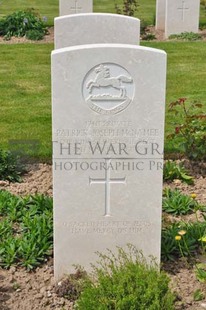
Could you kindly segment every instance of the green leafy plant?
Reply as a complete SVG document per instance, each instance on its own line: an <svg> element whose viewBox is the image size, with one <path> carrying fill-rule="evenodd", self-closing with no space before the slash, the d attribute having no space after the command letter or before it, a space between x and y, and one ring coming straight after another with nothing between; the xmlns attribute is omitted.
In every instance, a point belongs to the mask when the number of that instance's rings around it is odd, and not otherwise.
<svg viewBox="0 0 206 310"><path fill-rule="evenodd" d="M33 39L38 38L41 36L44 36L47 32L46 26L44 21L37 12L33 9L27 9L29 10L21 11L17 11L12 14L5 17L4 19L0 20L0 35L5 37L5 39L9 40L12 36L21 37L25 36L26 35L30 37L30 38L33 37ZM34 34L35 31L35 36Z"/></svg>
<svg viewBox="0 0 206 310"><path fill-rule="evenodd" d="M190 213L194 211L198 208L198 204L196 200L191 197L187 195L182 194L178 189L172 190L168 188L167 187L164 191L163 196L163 211L174 214L175 215L184 215Z"/></svg>
<svg viewBox="0 0 206 310"><path fill-rule="evenodd" d="M26 33L26 38L30 40L36 41L41 40L44 38L44 33L39 31L40 30L36 30L35 29L31 30L28 30Z"/></svg>
<svg viewBox="0 0 206 310"><path fill-rule="evenodd" d="M174 302L174 298L168 287L169 279L163 272L159 272L158 268L153 260L148 263L137 249L129 244L127 252L119 247L117 255L108 250L108 254L98 253L100 259L96 266L93 266L94 273L93 278L85 284L85 287L77 302L77 309L82 310L103 310L112 309L125 310L134 309L151 310L153 309L170 310L174 309L173 302Z"/></svg>
<svg viewBox="0 0 206 310"><path fill-rule="evenodd" d="M14 264L22 265L28 269L31 269L38 265L43 261L45 257L51 255L53 236L53 232L52 199L42 195L28 196L24 198L13 195L5 191L0 191L0 216L2 219L0 225L0 266L7 268Z"/></svg>
<svg viewBox="0 0 206 310"><path fill-rule="evenodd" d="M174 224L168 227L164 227L162 230L161 250L161 252L162 261L174 261L177 256L178 258L179 254L179 249L176 242L175 237L177 235L178 229L179 231L178 225Z"/></svg>
<svg viewBox="0 0 206 310"><path fill-rule="evenodd" d="M204 8L206 11L206 0L201 0L200 2L201 4Z"/></svg>
<svg viewBox="0 0 206 310"><path fill-rule="evenodd" d="M201 282L204 282L202 283L206 282L206 265L202 263L198 263L200 264L196 264L195 269L196 278Z"/></svg>
<svg viewBox="0 0 206 310"><path fill-rule="evenodd" d="M198 253L202 253L203 248L202 246L201 237L205 235L206 229L206 222L195 222L193 223L180 222L176 223L172 223L170 226L163 227L162 232L161 253L163 261L172 260L182 257L191 257Z"/></svg>
<svg viewBox="0 0 206 310"><path fill-rule="evenodd" d="M149 25L147 21L143 20L141 20L140 27L140 31L141 39L146 41L150 41L156 39L155 35L152 33L150 31Z"/></svg>
<svg viewBox="0 0 206 310"><path fill-rule="evenodd" d="M204 299L204 293L199 289L198 289L193 293L193 297L194 301L200 301Z"/></svg>
<svg viewBox="0 0 206 310"><path fill-rule="evenodd" d="M180 142L183 147L183 150L185 154L189 159L198 160L198 159L202 160L206 159L206 115L201 110L203 105L195 101L191 103L187 103L187 98L181 98L176 101L171 103L169 106L169 112L174 113L175 117L173 118L178 120L178 116L180 116L182 121L181 123L178 121L174 123L175 127L174 133L170 134L167 138L173 139L176 137L180 137Z"/></svg>
<svg viewBox="0 0 206 310"><path fill-rule="evenodd" d="M130 16L134 16L136 11L137 11L139 5L137 0L123 0L123 4L121 9L120 7L116 2L117 1L113 1L115 2L115 8L117 14L120 14Z"/></svg>
<svg viewBox="0 0 206 310"><path fill-rule="evenodd" d="M21 179L20 175L22 171L22 167L19 166L17 162L17 158L14 157L10 151L1 150L0 148L0 180L7 180L11 182L20 182L21 180Z"/></svg>
<svg viewBox="0 0 206 310"><path fill-rule="evenodd" d="M4 237L4 239L0 246L0 265L6 268L8 268L17 261L17 252L19 244L19 242L18 238L15 238L15 239L11 236L6 239Z"/></svg>
<svg viewBox="0 0 206 310"><path fill-rule="evenodd" d="M188 184L193 184L194 182L192 177L188 175L188 173L182 164L179 164L174 161L170 160L169 160L164 163L163 176L164 181L173 181L174 179L178 179Z"/></svg>
<svg viewBox="0 0 206 310"><path fill-rule="evenodd" d="M142 35L142 40L149 41L155 40L156 39L155 35L149 32L146 32L146 33Z"/></svg>
<svg viewBox="0 0 206 310"><path fill-rule="evenodd" d="M206 0L201 0L200 3L204 10L204 11L206 15ZM202 24L200 21L200 26ZM205 25L204 23L204 27L205 29Z"/></svg>
<svg viewBox="0 0 206 310"><path fill-rule="evenodd" d="M201 40L202 38L202 36L200 34L191 32L182 32L184 33L177 34L173 34L169 36L169 39L174 40L174 39L178 40L189 41L194 41Z"/></svg>
<svg viewBox="0 0 206 310"><path fill-rule="evenodd" d="M12 235L12 230L13 232L12 226L12 222L8 219L3 219L5 220L1 220L0 223L0 242L4 239L2 238L7 239Z"/></svg>
<svg viewBox="0 0 206 310"><path fill-rule="evenodd" d="M148 25L147 21L143 20L141 20L140 27L140 33L142 37L147 34L147 31Z"/></svg>

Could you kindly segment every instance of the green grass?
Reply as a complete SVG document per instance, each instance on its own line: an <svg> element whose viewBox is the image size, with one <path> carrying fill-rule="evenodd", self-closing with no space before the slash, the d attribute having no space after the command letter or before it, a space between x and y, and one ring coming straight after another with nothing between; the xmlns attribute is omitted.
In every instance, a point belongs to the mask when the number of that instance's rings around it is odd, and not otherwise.
<svg viewBox="0 0 206 310"><path fill-rule="evenodd" d="M139 5L138 10L135 15L135 17L139 18L139 19L147 21L150 24L154 24L155 16L155 12L156 0L146 0L148 1L142 0L140 0L138 1ZM115 9L114 0L94 0L94 10L95 12L99 12L116 13ZM123 0L116 0L116 2L120 7L123 2Z"/></svg>
<svg viewBox="0 0 206 310"><path fill-rule="evenodd" d="M24 139L28 140L37 139L41 141L41 149L40 156L48 158L51 154L51 104L50 59L50 53L53 48L53 44L19 44L15 45L0 45L0 94L0 106L1 120L0 133L1 139L0 144L7 148L8 139Z"/></svg>
<svg viewBox="0 0 206 310"><path fill-rule="evenodd" d="M25 139L30 140L35 139L40 140L41 146L39 156L45 158L51 158L51 97L50 74L50 54L53 48L53 44L24 44L10 45L0 45L0 90L1 94L0 99L0 108L1 118L0 135L1 137L0 146L7 148L9 139ZM206 64L205 60L206 50L206 44L203 42L143 42L144 46L157 48L165 50L168 54L167 89L167 106L172 101L182 97L186 97L192 100L197 99L203 103L205 112L206 112L206 90L205 86L206 76ZM166 135L172 130L171 124L173 115L166 114ZM166 140L165 150L172 152L175 145Z"/></svg>
<svg viewBox="0 0 206 310"><path fill-rule="evenodd" d="M198 42L143 42L142 45L159 49L165 50L168 55L167 88L167 102L170 102L178 98L182 97L186 97L192 100L194 99L198 99L206 104L206 90L205 86L206 72L206 64L205 60L206 50L206 46L205 42Z"/></svg>
<svg viewBox="0 0 206 310"><path fill-rule="evenodd" d="M59 13L59 0L43 0L45 1L39 0L2 0L0 6L0 17L10 14L17 10L28 8L32 7L38 10L42 16L46 16L48 19L48 25L52 25L54 17L57 17ZM154 23L155 14L155 10L156 0L139 0L139 7L138 11L135 16L146 21L150 24ZM115 13L114 0L94 0L94 12L108 12ZM206 13L201 6L200 19L200 25L206 25ZM117 4L122 4L123 0L116 0Z"/></svg>
<svg viewBox="0 0 206 310"><path fill-rule="evenodd" d="M37 10L41 15L42 16L46 16L48 19L48 25L53 25L54 21L53 22L54 18L58 16L58 6L59 0L28 0L1 0L0 9L0 17L10 14L16 11L17 10L23 10L27 8L33 8Z"/></svg>
<svg viewBox="0 0 206 310"><path fill-rule="evenodd" d="M0 105L1 121L0 132L1 138L0 143L0 147L8 149L8 141L12 139L23 140L39 140L41 144L38 155L34 150L34 155L46 158L51 158L51 97L50 74L50 53L53 48L53 44L31 44L3 45L0 46L0 90L1 94L0 99ZM206 64L205 60L206 50L206 46L205 42L145 42L141 45L165 50L168 54L167 89L167 106L172 101L182 97L186 97L192 100L196 99L199 100L206 106L206 90L205 86L206 76ZM11 13L17 10L32 7L39 10L40 14L48 17L48 25L52 25L54 16L58 16L58 0L52 0L42 1L38 0L32 1L20 0L2 0L0 7L0 17ZM150 23L154 23L155 7L155 0L139 0L140 5L136 16ZM115 12L113 0L94 0L94 12ZM172 116L166 113L166 136L172 129ZM175 149L174 144L166 140L166 151L171 152ZM200 20L201 24L206 24L206 13L202 7ZM117 3L122 3L122 0L117 0Z"/></svg>
<svg viewBox="0 0 206 310"><path fill-rule="evenodd" d="M144 42L143 45L149 47L161 49L166 51L168 56L167 76L166 107L166 135L174 130L174 126L171 124L175 121L173 120L174 115L168 113L168 104L180 98L185 97L192 101L193 100L197 100L201 102L204 106L204 111L206 114L206 89L205 85L206 75L206 64L205 60L206 50L206 46L205 42ZM168 141L166 138L165 143L165 151L170 153L178 150L178 143L174 143L174 141Z"/></svg>
<svg viewBox="0 0 206 310"><path fill-rule="evenodd" d="M47 16L49 25L53 24L53 19L58 16L59 12L59 0L34 0L30 1L26 0L2 0L0 13L0 17L7 15L17 10L21 10L27 8L33 8L38 10L42 16ZM140 0L139 3L140 5L136 16L142 19L146 19L148 22L152 22L155 14L155 0ZM115 13L115 6L113 0L94 0L94 12L102 12ZM122 0L115 1L119 4L122 4Z"/></svg>

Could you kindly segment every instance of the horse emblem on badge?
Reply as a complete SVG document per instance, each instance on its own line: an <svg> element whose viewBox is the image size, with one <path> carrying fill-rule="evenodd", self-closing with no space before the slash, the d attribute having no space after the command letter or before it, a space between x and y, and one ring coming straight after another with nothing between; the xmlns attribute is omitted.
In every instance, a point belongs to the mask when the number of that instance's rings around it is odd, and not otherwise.
<svg viewBox="0 0 206 310"><path fill-rule="evenodd" d="M86 75L84 79L83 86L83 96L86 102L92 110L100 114L116 114L122 111L127 108L130 103L133 99L134 95L134 83L132 78L128 71L119 65L112 63L104 63L96 66L91 69Z"/></svg>

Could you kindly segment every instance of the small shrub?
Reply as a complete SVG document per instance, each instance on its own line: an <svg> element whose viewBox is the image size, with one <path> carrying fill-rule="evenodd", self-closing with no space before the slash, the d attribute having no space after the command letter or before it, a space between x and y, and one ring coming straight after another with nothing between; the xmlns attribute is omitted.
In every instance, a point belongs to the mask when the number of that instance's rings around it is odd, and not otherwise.
<svg viewBox="0 0 206 310"><path fill-rule="evenodd" d="M163 211L174 214L175 215L183 215L188 214L193 212L198 208L198 204L196 200L187 195L182 194L179 190L175 189L176 190L172 190L168 188L167 187L164 191L163 200Z"/></svg>
<svg viewBox="0 0 206 310"><path fill-rule="evenodd" d="M19 167L18 163L17 165L17 160L12 154L10 151L5 151L0 149L0 180L7 180L11 182L20 182L21 180L21 179L20 175L22 171L22 167Z"/></svg>
<svg viewBox="0 0 206 310"><path fill-rule="evenodd" d="M148 24L145 20L141 20L140 27L140 32L141 36L142 36L146 35L147 31Z"/></svg>
<svg viewBox="0 0 206 310"><path fill-rule="evenodd" d="M168 226L163 228L162 232L161 253L163 262L169 260L173 261L178 258L183 257L191 257L198 253L202 253L204 248L201 241L202 237L205 236L206 228L206 222L196 222L192 223L181 222L177 223L174 223Z"/></svg>
<svg viewBox="0 0 206 310"><path fill-rule="evenodd" d="M3 268L8 268L18 260L17 258L17 254L19 243L19 242L18 238L15 238L15 239L11 236L1 242L0 249L0 266L5 267Z"/></svg>
<svg viewBox="0 0 206 310"><path fill-rule="evenodd" d="M180 34L173 34L169 36L169 39L174 40L174 39L178 40L189 41L194 41L201 40L202 38L200 34L191 32L184 32Z"/></svg>
<svg viewBox="0 0 206 310"><path fill-rule="evenodd" d="M0 35L5 37L6 40L9 40L12 36L21 37L25 36L28 31L34 31L37 33L44 35L47 33L46 27L44 22L41 18L39 14L33 9L27 9L29 10L21 11L17 11L1 20L0 21Z"/></svg>
<svg viewBox="0 0 206 310"><path fill-rule="evenodd" d="M40 32L39 30L30 30L26 32L26 37L27 39L36 41L41 40L44 38L44 32Z"/></svg>
<svg viewBox="0 0 206 310"><path fill-rule="evenodd" d="M181 98L176 101L171 103L169 106L169 112L174 114L176 122L174 124L175 129L173 134L168 135L168 139L173 139L176 137L180 137L180 142L185 155L190 159L195 160L206 160L206 114L203 113L202 110L203 105L195 101L191 103L187 103L187 98ZM177 120L180 119L181 119L181 122Z"/></svg>
<svg viewBox="0 0 206 310"><path fill-rule="evenodd" d="M194 184L193 178L192 177L188 175L188 173L182 164L178 164L174 161L169 160L164 163L163 176L164 181L173 181L174 179L178 179L188 184Z"/></svg>
<svg viewBox="0 0 206 310"><path fill-rule="evenodd" d="M38 265L43 261L45 257L51 255L52 243L53 241L52 202L51 198L42 195L28 196L23 198L13 195L6 191L0 191L0 215L1 219L0 228L0 266L7 268L14 264L24 266L28 269L31 269Z"/></svg>
<svg viewBox="0 0 206 310"><path fill-rule="evenodd" d="M155 35L150 32L150 29L148 24L145 20L141 20L140 25L140 31L141 39L147 41L148 41L156 39Z"/></svg>
<svg viewBox="0 0 206 310"><path fill-rule="evenodd" d="M154 34L150 33L144 33L146 34L142 35L142 40L149 41L155 40L156 38Z"/></svg>
<svg viewBox="0 0 206 310"><path fill-rule="evenodd" d="M179 249L177 245L177 243L175 239L175 235L176 237L179 229L180 229L176 223L166 227L165 226L162 230L161 243L161 255L162 261L174 261L175 259L175 258L179 257Z"/></svg>
<svg viewBox="0 0 206 310"><path fill-rule="evenodd" d="M173 302L174 302L174 298L168 287L169 280L165 273L159 272L156 264L151 260L149 265L141 254L131 245L129 247L129 253L120 248L118 250L118 254L116 257L111 251L107 256L99 253L100 260L97 266L93 266L95 280L86 281L85 287L77 303L77 309L82 310L104 310L113 309L124 310L135 309L150 310L154 309L159 310L170 310L174 309Z"/></svg>
<svg viewBox="0 0 206 310"><path fill-rule="evenodd" d="M114 0L115 4L115 9L117 14L120 14L130 16L134 16L137 10L139 5L138 4L137 0L123 0L123 4L121 9L118 4L117 4L115 0Z"/></svg>

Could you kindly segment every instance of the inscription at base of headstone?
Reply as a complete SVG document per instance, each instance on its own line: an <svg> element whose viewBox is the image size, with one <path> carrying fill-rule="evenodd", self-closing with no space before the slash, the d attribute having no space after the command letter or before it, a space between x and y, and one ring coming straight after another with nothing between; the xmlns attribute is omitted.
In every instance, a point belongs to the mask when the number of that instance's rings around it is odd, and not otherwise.
<svg viewBox="0 0 206 310"><path fill-rule="evenodd" d="M84 13L89 13L93 12L93 0L59 0L59 14L60 16L73 14Z"/></svg>
<svg viewBox="0 0 206 310"><path fill-rule="evenodd" d="M95 44L91 45L77 46L53 51L52 56L53 145L54 215L54 229L55 275L56 279L73 270L73 264L79 264L89 270L91 263L96 261L96 251L104 252L108 249L115 250L116 246L125 247L127 243L134 244L146 256L153 255L160 262L161 222L162 179L164 127L165 88L166 74L166 54L162 51L138 46L119 44Z"/></svg>
<svg viewBox="0 0 206 310"><path fill-rule="evenodd" d="M89 44L104 43L111 43L130 44L139 45L140 37L140 20L136 18L115 14L98 13L79 14L66 16L55 18L54 28L55 34L55 49L72 46L79 45Z"/></svg>

